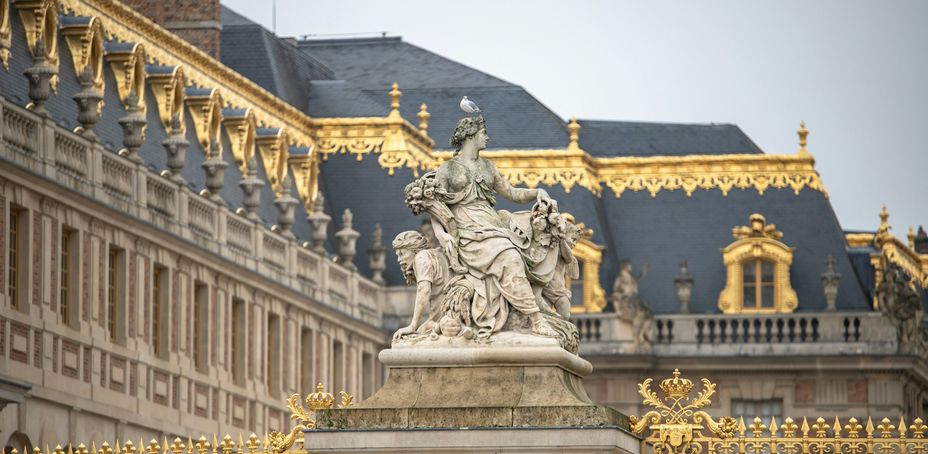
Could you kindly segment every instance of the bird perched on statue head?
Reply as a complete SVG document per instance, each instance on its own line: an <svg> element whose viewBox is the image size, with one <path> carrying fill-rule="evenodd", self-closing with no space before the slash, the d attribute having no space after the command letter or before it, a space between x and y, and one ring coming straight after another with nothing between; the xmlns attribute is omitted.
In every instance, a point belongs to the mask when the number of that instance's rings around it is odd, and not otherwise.
<svg viewBox="0 0 928 454"><path fill-rule="evenodd" d="M472 101L468 99L465 95L460 102L460 107L464 112L468 114L481 112L478 106Z"/></svg>

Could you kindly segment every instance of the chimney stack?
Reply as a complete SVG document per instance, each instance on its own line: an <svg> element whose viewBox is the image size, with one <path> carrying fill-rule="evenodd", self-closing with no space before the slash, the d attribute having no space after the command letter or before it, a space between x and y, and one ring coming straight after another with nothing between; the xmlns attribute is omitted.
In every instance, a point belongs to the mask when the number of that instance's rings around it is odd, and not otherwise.
<svg viewBox="0 0 928 454"><path fill-rule="evenodd" d="M220 58L220 35L221 31L220 0L122 0L126 4L148 18L199 48L217 60Z"/></svg>

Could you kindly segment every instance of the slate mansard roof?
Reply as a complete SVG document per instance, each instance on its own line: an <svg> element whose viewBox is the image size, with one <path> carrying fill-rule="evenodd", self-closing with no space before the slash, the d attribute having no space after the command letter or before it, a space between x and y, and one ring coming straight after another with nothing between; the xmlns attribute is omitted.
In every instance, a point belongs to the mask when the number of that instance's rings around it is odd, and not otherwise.
<svg viewBox="0 0 928 454"><path fill-rule="evenodd" d="M799 311L820 310L826 307L820 279L827 255L835 256L842 279L839 291L839 308L865 310L869 308L868 277L861 273L860 255L848 252L843 233L825 193L815 190L769 189L762 195L753 189L733 189L725 196L718 190L696 190L690 197L681 191L662 191L653 196L646 191L626 191L618 197L606 187L600 197L578 186L568 193L561 186L545 187L567 212L594 230L593 241L605 246L600 282L608 294L620 261L630 259L637 272L647 264L652 270L640 283L640 292L658 314L677 311L677 301L673 279L683 258L695 279L691 311L717 313L717 299L726 279L720 249L732 242L731 227L746 224L751 213L760 213L784 233L783 242L796 250L791 270L792 284L799 296ZM522 87L421 48L396 37L296 41L276 38L258 25L224 8L222 50L223 62L314 117L385 116L389 111L388 90L395 81L402 92L400 115L415 125L420 104L426 103L430 114L429 133L439 149L448 149L448 138L461 114L457 104L463 94L479 103L487 120L490 139L489 150L563 149L569 141L566 122ZM326 211L334 217L329 236L340 226L340 212L349 207L354 214L354 228L362 233L355 262L363 273L369 273L366 255L374 224L382 225L385 244L400 231L418 228L422 220L411 215L403 203L402 190L414 177L412 170L399 169L390 177L371 155L359 161L353 156L332 155L321 166L320 188L326 197ZM580 120L580 147L594 157L760 154L764 153L739 127L729 124L682 124L592 120ZM404 284L391 250L385 277L390 285ZM527 209L501 199L499 209Z"/></svg>

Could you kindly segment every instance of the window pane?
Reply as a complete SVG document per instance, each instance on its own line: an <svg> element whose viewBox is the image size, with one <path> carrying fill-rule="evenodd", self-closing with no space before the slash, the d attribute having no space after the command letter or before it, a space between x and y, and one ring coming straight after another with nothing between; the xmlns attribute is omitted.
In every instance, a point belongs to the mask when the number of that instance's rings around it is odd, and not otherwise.
<svg viewBox="0 0 928 454"><path fill-rule="evenodd" d="M762 271L762 281L765 283L772 283L773 279L774 269L773 262L767 261L761 261Z"/></svg>
<svg viewBox="0 0 928 454"><path fill-rule="evenodd" d="M744 284L747 285L755 285L755 261L747 261L743 263Z"/></svg>
<svg viewBox="0 0 928 454"><path fill-rule="evenodd" d="M760 306L770 308L774 307L774 289L772 284L764 284L761 289L761 298L762 298Z"/></svg>

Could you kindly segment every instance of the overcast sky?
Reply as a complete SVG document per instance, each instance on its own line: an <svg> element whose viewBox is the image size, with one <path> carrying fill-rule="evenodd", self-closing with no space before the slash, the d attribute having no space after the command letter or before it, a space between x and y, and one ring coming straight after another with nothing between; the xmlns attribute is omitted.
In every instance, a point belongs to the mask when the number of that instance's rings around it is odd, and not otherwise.
<svg viewBox="0 0 928 454"><path fill-rule="evenodd" d="M795 130L803 119L811 132L808 147L844 229L876 229L881 204L887 204L894 233L904 241L907 226L928 224L928 1L861 1L857 0L803 1L516 1L512 0L428 1L343 0L322 2L276 0L278 36L383 32L522 86L563 118L570 118L738 124L766 153L794 153L798 146ZM272 30L272 0L222 0L223 4Z"/></svg>

